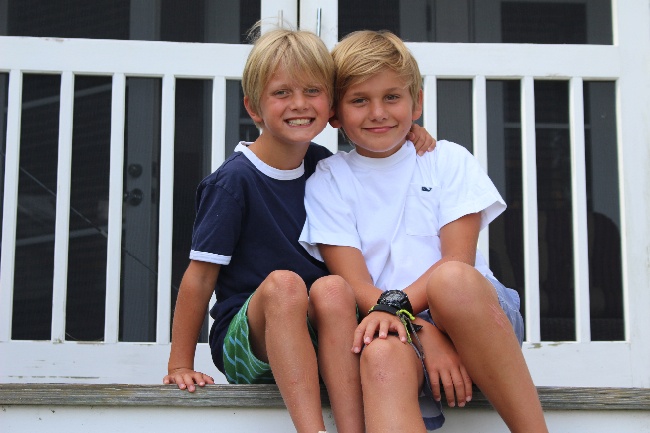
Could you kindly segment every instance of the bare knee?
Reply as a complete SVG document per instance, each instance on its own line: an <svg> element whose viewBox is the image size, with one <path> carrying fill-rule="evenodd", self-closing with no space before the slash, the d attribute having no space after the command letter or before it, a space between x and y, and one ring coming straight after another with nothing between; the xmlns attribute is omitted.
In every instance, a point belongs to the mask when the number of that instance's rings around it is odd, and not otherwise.
<svg viewBox="0 0 650 433"><path fill-rule="evenodd" d="M257 291L261 297L265 306L272 306L273 310L280 311L288 309L306 309L307 303L307 289L305 284L301 277L292 271L282 270L277 270L268 275Z"/></svg>
<svg viewBox="0 0 650 433"><path fill-rule="evenodd" d="M328 314L334 317L352 312L356 313L355 307L356 305L354 294L351 288L341 276L331 275L319 279L314 283L310 289L309 295L310 303L317 314Z"/></svg>
<svg viewBox="0 0 650 433"><path fill-rule="evenodd" d="M404 381L404 375L417 372L413 362L416 355L411 347L403 343L393 336L386 339L375 339L368 345L364 349L361 353L360 364L360 369L362 380L365 386L370 385L379 387L388 386L397 381Z"/></svg>
<svg viewBox="0 0 650 433"><path fill-rule="evenodd" d="M431 314L435 323L442 329L448 328L452 321L460 320L466 323L473 320L485 320L486 307L499 308L498 300L495 289L483 275L472 266L462 262L451 261L444 263L433 272L427 283L427 297Z"/></svg>

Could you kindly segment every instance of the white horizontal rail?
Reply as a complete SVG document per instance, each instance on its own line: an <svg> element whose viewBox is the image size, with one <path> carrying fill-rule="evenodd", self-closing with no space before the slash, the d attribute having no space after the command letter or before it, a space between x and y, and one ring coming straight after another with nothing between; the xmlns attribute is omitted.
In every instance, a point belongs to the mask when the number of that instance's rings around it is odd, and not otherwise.
<svg viewBox="0 0 650 433"><path fill-rule="evenodd" d="M449 78L464 78L471 79L476 76L477 72L489 79L521 78L527 76L550 79L567 79L574 76L580 76L587 80L609 80L620 76L621 69L618 46L576 45L497 44L407 43L408 47L418 59L418 64L423 75L436 75L438 79Z"/></svg>
<svg viewBox="0 0 650 433"><path fill-rule="evenodd" d="M73 71L78 75L110 75L117 73L135 76L163 77L166 73L179 78L195 78L210 79L217 75L225 76L229 78L240 78L250 46L230 44L197 44L166 42L39 38L27 37L0 37L0 72L19 68L25 73L58 73L69 70Z"/></svg>
<svg viewBox="0 0 650 433"><path fill-rule="evenodd" d="M0 72L18 68L25 72L56 73L66 70L71 70L78 74L110 74L117 72L126 74L161 77L170 73L178 78L212 78L218 75L230 78L240 78L250 46L231 44L195 44L168 42L65 39L20 37L0 37ZM619 76L621 71L619 50L618 46L591 45L481 44L427 43L407 43L410 49L417 58L423 75L434 75L440 78L473 78L479 69L486 78L520 78L526 76L552 78L569 78L578 75L586 80L613 79Z"/></svg>

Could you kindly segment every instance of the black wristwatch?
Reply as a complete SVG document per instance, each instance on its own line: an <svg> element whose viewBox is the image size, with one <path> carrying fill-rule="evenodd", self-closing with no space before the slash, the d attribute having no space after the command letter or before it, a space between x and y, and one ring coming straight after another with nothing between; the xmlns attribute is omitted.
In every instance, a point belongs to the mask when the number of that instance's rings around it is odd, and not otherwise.
<svg viewBox="0 0 650 433"><path fill-rule="evenodd" d="M411 304L406 293L401 290L389 290L384 292L383 292L377 301L377 305L384 305L392 307L398 310L404 310L408 311L413 316L413 309Z"/></svg>

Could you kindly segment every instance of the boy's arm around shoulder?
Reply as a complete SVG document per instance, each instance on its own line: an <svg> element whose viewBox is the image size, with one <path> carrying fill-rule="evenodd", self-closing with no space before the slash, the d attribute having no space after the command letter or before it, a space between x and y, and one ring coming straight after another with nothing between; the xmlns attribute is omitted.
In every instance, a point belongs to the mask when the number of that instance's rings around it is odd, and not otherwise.
<svg viewBox="0 0 650 433"><path fill-rule="evenodd" d="M170 356L168 364L168 373L163 379L164 384L176 383L180 389L186 389L190 392L195 391L195 383L203 387L206 383L214 384L213 378L203 373L194 371L194 360L197 342L201 326L218 277L220 265L211 263L192 260L189 265L183 277L175 307L172 330L172 342Z"/></svg>

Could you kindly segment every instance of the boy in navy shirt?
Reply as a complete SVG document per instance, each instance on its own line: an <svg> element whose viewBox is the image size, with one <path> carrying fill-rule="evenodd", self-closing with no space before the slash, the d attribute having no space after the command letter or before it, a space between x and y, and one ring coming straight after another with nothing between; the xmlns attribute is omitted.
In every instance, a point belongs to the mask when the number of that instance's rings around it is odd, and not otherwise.
<svg viewBox="0 0 650 433"><path fill-rule="evenodd" d="M320 39L311 33L302 31L275 30L261 35L252 49L243 72L244 105L262 133L254 143L239 143L234 154L215 172L202 181L197 192L197 210L189 265L181 284L174 315L171 352L164 383L173 383L189 391L214 381L210 376L194 370L194 356L198 334L212 291L216 293L217 302L211 312L214 322L210 335L210 345L214 362L230 383L276 383L298 432L314 433L325 430L321 407L319 374L326 386L338 432L364 432L358 357L349 350L357 323L355 297L349 285L339 276L330 276L324 264L312 258L297 242L305 219L304 192L306 179L312 174L318 161L331 155L327 149L310 142L323 129L333 114L332 104L334 68L330 53Z"/></svg>

